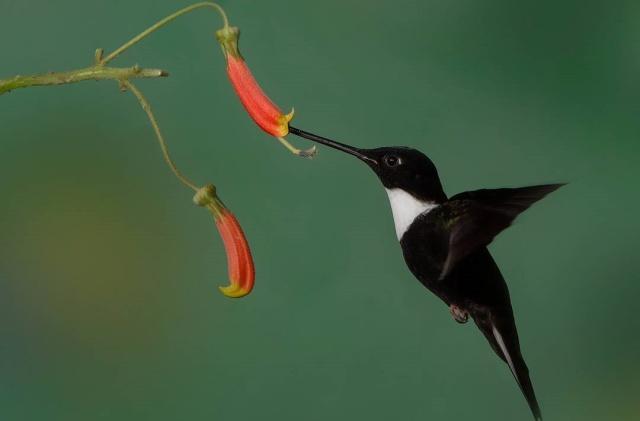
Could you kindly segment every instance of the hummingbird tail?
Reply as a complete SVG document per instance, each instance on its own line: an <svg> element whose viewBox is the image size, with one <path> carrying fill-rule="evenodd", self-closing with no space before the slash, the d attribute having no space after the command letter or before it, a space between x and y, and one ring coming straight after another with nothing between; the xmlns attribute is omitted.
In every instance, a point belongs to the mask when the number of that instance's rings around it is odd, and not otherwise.
<svg viewBox="0 0 640 421"><path fill-rule="evenodd" d="M492 329L492 333L505 361L508 365L520 388L525 397L530 408L536 420L541 421L542 417L541 413L530 377L528 368L522 356L518 346L509 348L503 337L497 327L493 324Z"/></svg>
<svg viewBox="0 0 640 421"><path fill-rule="evenodd" d="M530 377L528 368L524 359L521 354L517 332L512 313L509 317L502 317L474 318L476 323L487 339L495 352L509 367L525 398L536 421L542 421L542 415Z"/></svg>

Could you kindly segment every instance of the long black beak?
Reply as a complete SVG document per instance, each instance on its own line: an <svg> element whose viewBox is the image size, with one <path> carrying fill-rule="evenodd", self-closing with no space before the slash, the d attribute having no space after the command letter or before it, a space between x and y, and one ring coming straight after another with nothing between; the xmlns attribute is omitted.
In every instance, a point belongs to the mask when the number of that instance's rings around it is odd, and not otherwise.
<svg viewBox="0 0 640 421"><path fill-rule="evenodd" d="M369 165L378 165L377 160L367 154L367 150L353 147L342 143L337 142L327 138L313 134L297 128L289 126L289 132L295 135L330 147L355 156Z"/></svg>

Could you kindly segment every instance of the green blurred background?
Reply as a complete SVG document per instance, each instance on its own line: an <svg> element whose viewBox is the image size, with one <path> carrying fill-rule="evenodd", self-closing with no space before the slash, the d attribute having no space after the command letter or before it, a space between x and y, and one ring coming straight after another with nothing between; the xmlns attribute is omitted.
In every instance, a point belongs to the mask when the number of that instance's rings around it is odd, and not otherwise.
<svg viewBox="0 0 640 421"><path fill-rule="evenodd" d="M352 158L324 148L314 161L295 158L252 124L227 83L222 56L212 34L221 24L214 12L204 10L180 19L113 63L166 68L172 77L138 83L153 105L179 167L199 183L215 182L224 200L239 217L251 242L257 269L256 289L247 299L229 300L216 291L227 282L225 254L209 214L191 204L191 196L166 169L149 124L134 98L110 82L22 90L0 97L0 414L2 420L445 420L529 420L530 414L513 378L472 324L457 326L444 306L412 277L403 263L385 194L367 168ZM222 1L233 23L243 28L242 51L264 88L284 109L296 105L296 126L360 146L407 145L421 149L435 161L448 192L569 180L569 185L534 207L490 246L510 285L523 348L546 420L637 420L640 416L640 324L636 313L640 292L638 275L640 150L640 5L637 1L361 0ZM188 1L0 0L0 77L88 66L97 46L110 50Z"/></svg>

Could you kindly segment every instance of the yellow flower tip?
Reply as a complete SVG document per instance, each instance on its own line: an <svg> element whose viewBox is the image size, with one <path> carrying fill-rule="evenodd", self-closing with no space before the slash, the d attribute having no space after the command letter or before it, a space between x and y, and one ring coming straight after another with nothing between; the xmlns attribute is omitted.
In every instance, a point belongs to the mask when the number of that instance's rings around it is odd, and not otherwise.
<svg viewBox="0 0 640 421"><path fill-rule="evenodd" d="M239 284L233 284L223 287L219 287L219 289L224 296L231 298L240 298L245 296L249 294L252 290L245 289L240 287Z"/></svg>
<svg viewBox="0 0 640 421"><path fill-rule="evenodd" d="M245 288L241 288L232 296L229 297L232 298L241 298L246 296L250 294L251 290L243 289Z"/></svg>
<svg viewBox="0 0 640 421"><path fill-rule="evenodd" d="M282 117L284 117L284 121L288 124L294 117L295 112L295 108L293 106L291 110L288 114L287 114Z"/></svg>
<svg viewBox="0 0 640 421"><path fill-rule="evenodd" d="M286 137L289 133L289 122L294 118L295 110L292 108L291 112L287 114L282 114L278 117L277 121L277 125L275 126L275 130L269 132L274 136L277 137Z"/></svg>
<svg viewBox="0 0 640 421"><path fill-rule="evenodd" d="M240 288L239 284L237 283L231 283L230 285L224 286L220 286L219 289L221 293L225 295L232 294Z"/></svg>

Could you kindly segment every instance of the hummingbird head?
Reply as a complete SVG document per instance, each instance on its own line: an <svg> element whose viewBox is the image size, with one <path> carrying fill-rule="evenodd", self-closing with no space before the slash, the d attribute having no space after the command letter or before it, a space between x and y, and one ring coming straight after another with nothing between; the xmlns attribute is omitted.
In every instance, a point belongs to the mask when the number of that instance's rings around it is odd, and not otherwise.
<svg viewBox="0 0 640 421"><path fill-rule="evenodd" d="M383 147L371 149L354 149L358 153L353 155L364 161L376 174L383 185L388 190L401 190L421 201L427 202L440 203L446 200L436 167L430 159L420 151L407 147L395 146L393 147Z"/></svg>
<svg viewBox="0 0 640 421"><path fill-rule="evenodd" d="M419 201L437 204L443 202L447 199L442 187L436 167L430 159L420 151L407 147L384 147L369 149L357 148L290 127L290 132L297 135L355 156L370 167L376 174L387 191L401 191L408 194Z"/></svg>

